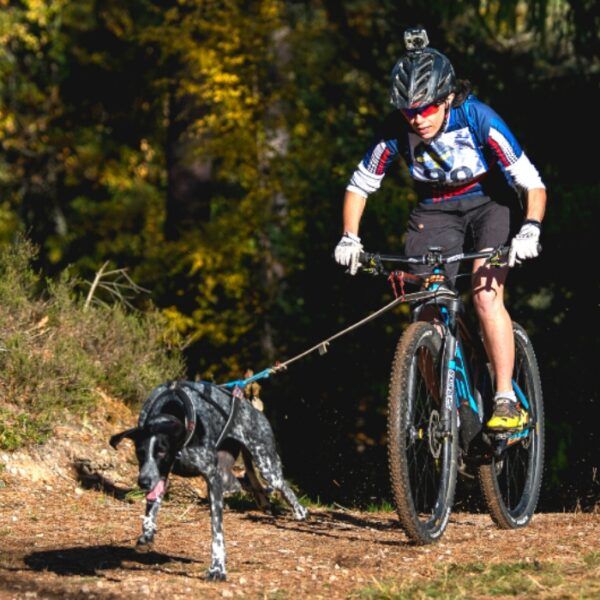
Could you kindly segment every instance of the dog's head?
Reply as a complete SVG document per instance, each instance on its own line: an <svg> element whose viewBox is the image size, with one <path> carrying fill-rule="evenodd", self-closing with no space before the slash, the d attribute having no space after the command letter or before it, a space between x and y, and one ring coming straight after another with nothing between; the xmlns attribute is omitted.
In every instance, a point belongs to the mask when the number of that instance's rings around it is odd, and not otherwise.
<svg viewBox="0 0 600 600"><path fill-rule="evenodd" d="M161 414L151 417L142 427L135 427L114 435L110 439L110 444L114 449L125 438L131 439L134 443L139 466L138 484L140 488L147 491L147 500L156 500L164 494L167 478L175 460L177 453L183 445L186 435L186 428L183 422L173 415L167 414Z"/></svg>

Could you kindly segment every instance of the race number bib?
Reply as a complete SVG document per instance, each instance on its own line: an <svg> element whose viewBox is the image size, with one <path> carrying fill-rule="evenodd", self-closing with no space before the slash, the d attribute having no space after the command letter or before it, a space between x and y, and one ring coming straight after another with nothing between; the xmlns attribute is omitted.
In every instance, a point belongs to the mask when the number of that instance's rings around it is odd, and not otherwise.
<svg viewBox="0 0 600 600"><path fill-rule="evenodd" d="M474 140L467 127L459 130L443 134L430 143L426 143L414 133L409 134L409 139L411 159L411 175L416 181L449 185L463 185L483 174L487 169L477 149Z"/></svg>

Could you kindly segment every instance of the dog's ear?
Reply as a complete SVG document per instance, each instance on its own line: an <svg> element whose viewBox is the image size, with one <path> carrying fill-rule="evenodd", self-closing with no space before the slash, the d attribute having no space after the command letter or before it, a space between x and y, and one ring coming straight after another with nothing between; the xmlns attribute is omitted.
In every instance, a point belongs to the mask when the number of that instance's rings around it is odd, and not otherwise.
<svg viewBox="0 0 600 600"><path fill-rule="evenodd" d="M112 447L116 449L119 443L125 438L129 438L135 440L136 435L141 431L139 427L135 427L124 431L114 435L110 438L109 442Z"/></svg>

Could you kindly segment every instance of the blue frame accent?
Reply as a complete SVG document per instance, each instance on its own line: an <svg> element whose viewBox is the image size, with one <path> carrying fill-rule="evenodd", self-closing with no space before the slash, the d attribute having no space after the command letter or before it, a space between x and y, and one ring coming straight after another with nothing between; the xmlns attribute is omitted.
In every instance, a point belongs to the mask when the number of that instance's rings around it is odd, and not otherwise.
<svg viewBox="0 0 600 600"><path fill-rule="evenodd" d="M456 350L454 358L448 361L448 369L454 371L455 375L454 382L454 386L456 402L456 406L459 407L462 400L467 400L471 409L477 415L481 418L477 404L472 394L466 365L463 358L460 345L457 340ZM448 325L449 316L448 309L444 306L440 306L440 312L445 324ZM440 284L433 284L432 289L436 289ZM439 273L441 269L434 269L433 273Z"/></svg>
<svg viewBox="0 0 600 600"><path fill-rule="evenodd" d="M508 439L509 441L513 441L518 439L527 437L528 436L530 432L530 428L528 426L527 428L520 432L511 435Z"/></svg>
<svg viewBox="0 0 600 600"><path fill-rule="evenodd" d="M518 399L521 403L525 409L529 411L530 406L525 395L514 379L512 381L513 388Z"/></svg>
<svg viewBox="0 0 600 600"><path fill-rule="evenodd" d="M469 383L469 378L460 345L458 343L457 345L454 359L449 361L448 368L455 371L455 391L457 402L457 406L460 406L460 400L467 400L472 411L479 416L479 410L476 402L471 392L471 387Z"/></svg>

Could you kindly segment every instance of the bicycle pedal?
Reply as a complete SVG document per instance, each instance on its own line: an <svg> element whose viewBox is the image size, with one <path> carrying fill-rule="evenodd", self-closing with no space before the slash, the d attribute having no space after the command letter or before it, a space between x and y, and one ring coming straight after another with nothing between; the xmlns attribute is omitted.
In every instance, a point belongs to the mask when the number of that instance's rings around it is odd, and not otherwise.
<svg viewBox="0 0 600 600"><path fill-rule="evenodd" d="M496 441L505 440L507 441L513 439L516 441L517 439L521 439L526 436L521 434L529 432L529 428L522 427L520 428L510 429L499 431L491 430L487 430L487 434L491 439Z"/></svg>

